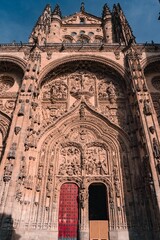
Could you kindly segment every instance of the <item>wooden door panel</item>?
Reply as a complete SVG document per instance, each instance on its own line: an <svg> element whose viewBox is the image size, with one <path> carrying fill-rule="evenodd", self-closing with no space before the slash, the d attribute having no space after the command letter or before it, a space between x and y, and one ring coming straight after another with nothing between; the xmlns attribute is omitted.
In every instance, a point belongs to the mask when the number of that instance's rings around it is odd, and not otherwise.
<svg viewBox="0 0 160 240"><path fill-rule="evenodd" d="M108 240L108 221L98 220L94 220L90 221L90 240Z"/></svg>
<svg viewBox="0 0 160 240"><path fill-rule="evenodd" d="M58 239L61 240L77 240L78 238L78 187L76 184L68 183L67 183L62 185L60 193L59 212L59 226Z"/></svg>

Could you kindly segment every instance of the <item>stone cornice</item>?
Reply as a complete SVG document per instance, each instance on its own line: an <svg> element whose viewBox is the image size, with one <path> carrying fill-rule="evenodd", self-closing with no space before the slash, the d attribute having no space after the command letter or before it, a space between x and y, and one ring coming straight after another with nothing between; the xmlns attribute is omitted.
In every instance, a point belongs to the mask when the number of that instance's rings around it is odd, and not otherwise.
<svg viewBox="0 0 160 240"><path fill-rule="evenodd" d="M101 51L113 51L117 50L121 51L126 47L123 43L123 45L119 45L118 43L106 44L107 43L102 44L96 43L83 44L75 43L48 43L45 45L41 45L39 46L44 52L49 50L56 51L77 51L81 50L82 52L82 49L87 51L97 49ZM29 43L5 43L3 44L4 43L0 44L0 51L3 52L23 52L27 50L29 51L34 45L35 44ZM140 51L143 52L160 52L160 44L135 44L134 47L135 48Z"/></svg>

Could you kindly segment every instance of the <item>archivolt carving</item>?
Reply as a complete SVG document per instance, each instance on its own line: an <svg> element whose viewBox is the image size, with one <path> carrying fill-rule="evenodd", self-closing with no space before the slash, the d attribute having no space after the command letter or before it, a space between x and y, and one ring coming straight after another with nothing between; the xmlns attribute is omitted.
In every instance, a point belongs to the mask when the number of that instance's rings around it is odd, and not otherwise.
<svg viewBox="0 0 160 240"><path fill-rule="evenodd" d="M0 127L2 134L3 139L4 141L7 134L8 129L10 122L10 121L9 117L4 115L4 114L0 112Z"/></svg>

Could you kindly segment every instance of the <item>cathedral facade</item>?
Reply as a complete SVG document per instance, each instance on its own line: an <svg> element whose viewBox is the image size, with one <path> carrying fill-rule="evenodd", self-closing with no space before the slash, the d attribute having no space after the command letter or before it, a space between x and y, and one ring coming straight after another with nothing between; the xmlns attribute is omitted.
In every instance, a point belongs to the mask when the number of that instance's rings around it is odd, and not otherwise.
<svg viewBox="0 0 160 240"><path fill-rule="evenodd" d="M160 132L159 128L160 120L160 44L137 44L130 26L119 4L114 5L111 12L107 4L103 7L102 16L98 17L86 12L83 2L79 12L63 18L58 4L53 10L48 4L37 22L26 44L5 44L0 46L0 157L1 161L0 170L0 240L130 240L160 240Z"/></svg>

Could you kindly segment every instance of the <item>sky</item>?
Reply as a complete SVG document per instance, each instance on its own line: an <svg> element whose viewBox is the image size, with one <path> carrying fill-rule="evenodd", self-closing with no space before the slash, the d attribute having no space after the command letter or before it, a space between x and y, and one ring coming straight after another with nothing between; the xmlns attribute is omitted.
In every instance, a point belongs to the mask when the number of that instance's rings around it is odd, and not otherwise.
<svg viewBox="0 0 160 240"><path fill-rule="evenodd" d="M80 8L81 2L84 1L85 5L85 11L97 16L101 17L102 9L105 3L107 3L111 10L113 6L119 2L132 29L133 33L136 38L137 43L144 43L153 41L156 43L160 43L160 20L158 20L160 9L160 4L159 0L118 0L118 2L116 0L0 0L0 43L12 43L13 41L27 43L30 34L38 18L42 13L43 9L45 8L46 4L50 4L53 9L57 2L60 6L63 16L66 16L76 12L79 12Z"/></svg>

